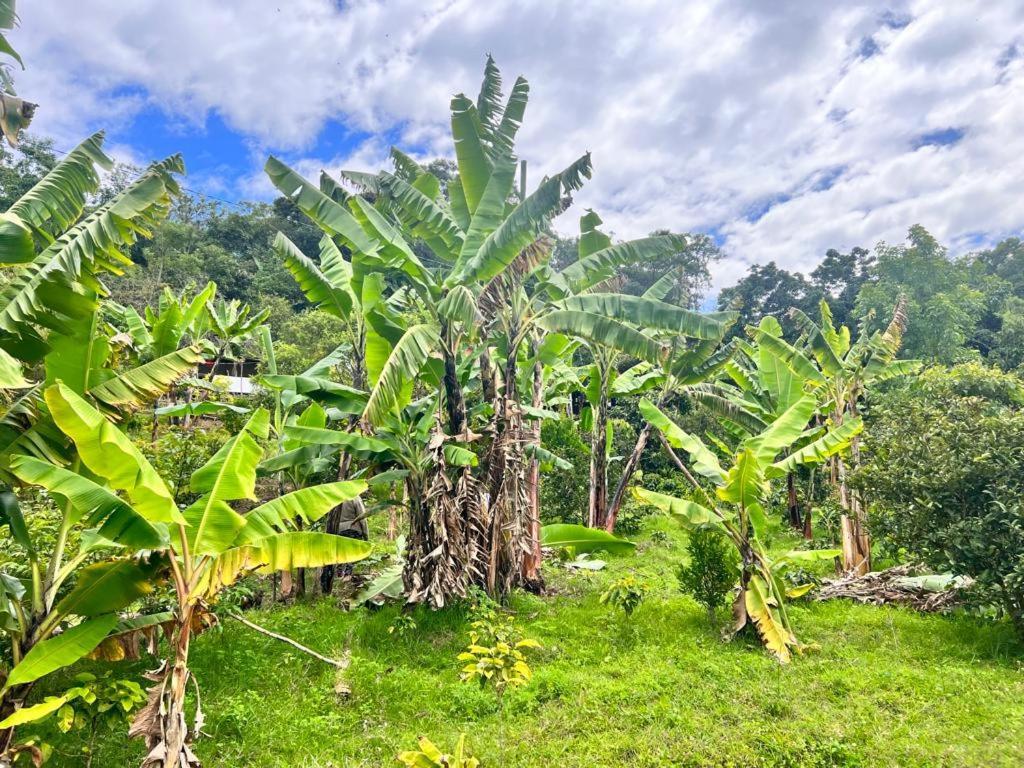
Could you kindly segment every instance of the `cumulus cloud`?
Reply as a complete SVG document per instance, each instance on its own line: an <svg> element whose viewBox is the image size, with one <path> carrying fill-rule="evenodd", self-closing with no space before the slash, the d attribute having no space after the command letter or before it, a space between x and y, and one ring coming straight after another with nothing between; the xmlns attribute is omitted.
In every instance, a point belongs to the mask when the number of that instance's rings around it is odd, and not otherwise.
<svg viewBox="0 0 1024 768"><path fill-rule="evenodd" d="M168 3L155 0L53 0L26 5L16 41L30 66L18 84L44 102L37 128L67 143L101 123L115 132L145 110L200 127L213 112L248 143L250 166L216 178L242 196L271 194L258 168L268 150L282 154L311 177L322 167L380 167L392 139L425 157L449 152L445 109L452 92L476 88L485 52L493 53L509 80L520 72L531 80L531 101L519 146L533 179L567 165L586 149L593 152L596 178L577 196L578 205L597 208L616 235L637 236L659 227L712 231L729 254L717 268L716 287L735 281L750 264L774 260L785 267L810 270L827 249L901 240L908 226L919 221L955 248L973 247L1018 231L1024 224L1024 204L1016 188L1024 167L1024 4L930 0L820 3L749 0L640 0L586 3L525 0L481 4L460 0L293 0L287 4L253 0ZM327 124L340 124L367 137L343 156L320 146Z"/></svg>

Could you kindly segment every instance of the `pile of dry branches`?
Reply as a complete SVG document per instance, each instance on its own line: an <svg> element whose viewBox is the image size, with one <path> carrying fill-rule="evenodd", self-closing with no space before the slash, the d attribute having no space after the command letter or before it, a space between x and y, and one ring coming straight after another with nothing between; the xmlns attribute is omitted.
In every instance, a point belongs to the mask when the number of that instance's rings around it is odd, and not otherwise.
<svg viewBox="0 0 1024 768"><path fill-rule="evenodd" d="M849 575L838 579L824 581L815 598L820 601L841 598L851 599L861 603L877 605L890 604L905 605L921 612L940 612L949 610L959 605L962 588L967 585L967 580L944 577L919 576L920 567L908 564L862 575Z"/></svg>

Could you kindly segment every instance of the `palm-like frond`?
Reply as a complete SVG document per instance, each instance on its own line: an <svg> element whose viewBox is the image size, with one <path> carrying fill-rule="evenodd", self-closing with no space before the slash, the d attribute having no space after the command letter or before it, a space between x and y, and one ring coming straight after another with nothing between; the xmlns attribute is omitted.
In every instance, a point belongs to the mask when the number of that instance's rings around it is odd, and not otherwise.
<svg viewBox="0 0 1024 768"><path fill-rule="evenodd" d="M565 333L598 345L617 350L645 361L656 364L662 362L668 351L667 347L640 331L613 317L577 309L563 309L550 312L538 318L537 325L550 332Z"/></svg>
<svg viewBox="0 0 1024 768"><path fill-rule="evenodd" d="M47 242L72 225L79 217L90 194L99 187L99 174L97 168L108 169L112 166L112 160L102 152L103 132L98 132L81 143L65 156L36 184L0 216L0 251L4 264L26 263L34 259L33 235Z"/></svg>
<svg viewBox="0 0 1024 768"><path fill-rule="evenodd" d="M364 418L372 424L380 424L399 400L403 387L414 379L427 359L437 347L439 340L436 330L429 325L419 324L409 328L394 347L382 369L365 408Z"/></svg>
<svg viewBox="0 0 1024 768"><path fill-rule="evenodd" d="M153 166L140 178L107 204L99 208L58 238L21 270L0 294L0 327L17 337L32 335L31 326L37 325L56 330L68 331L71 323L95 309L95 301L90 292L104 292L97 276L104 272L120 274L121 268L132 262L120 251L124 246L131 245L139 235L149 235L149 228L166 215L178 186L172 174L184 171L180 157L176 156ZM86 288L85 293L78 288L78 283Z"/></svg>
<svg viewBox="0 0 1024 768"><path fill-rule="evenodd" d="M195 367L205 358L199 347L191 346L175 351L132 369L117 374L112 378L88 390L89 395L98 402L113 408L138 407L155 400L166 392L171 385Z"/></svg>

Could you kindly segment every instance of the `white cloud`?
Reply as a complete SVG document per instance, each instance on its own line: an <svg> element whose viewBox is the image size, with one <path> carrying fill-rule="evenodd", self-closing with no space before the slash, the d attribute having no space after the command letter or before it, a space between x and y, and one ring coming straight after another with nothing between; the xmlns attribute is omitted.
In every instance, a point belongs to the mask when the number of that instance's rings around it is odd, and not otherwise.
<svg viewBox="0 0 1024 768"><path fill-rule="evenodd" d="M519 145L534 180L592 149L596 178L578 195L578 205L595 207L619 236L638 236L658 227L713 230L723 236L729 256L718 268L718 286L738 278L750 263L773 259L787 268L810 269L826 250L898 240L918 221L955 246L1020 231L1024 223L1024 200L1017 190L1024 166L1024 4L928 0L823 3L738 0L596 2L425 0L370 2L228 0L171 4L157 0L53 0L25 6L16 40L29 65L18 84L43 103L36 126L66 142L102 120L116 130L144 107L159 106L177 119L201 123L212 109L252 142L252 167L236 170L238 194L269 194L259 169L266 151L281 152L312 177L322 167L377 167L386 160L386 132L427 155L448 151L446 102L455 90L476 91L484 53L493 52L510 83L517 72L529 77L533 94ZM330 119L371 135L350 157L323 157L316 137ZM953 128L964 134L951 146L915 146L923 135Z"/></svg>

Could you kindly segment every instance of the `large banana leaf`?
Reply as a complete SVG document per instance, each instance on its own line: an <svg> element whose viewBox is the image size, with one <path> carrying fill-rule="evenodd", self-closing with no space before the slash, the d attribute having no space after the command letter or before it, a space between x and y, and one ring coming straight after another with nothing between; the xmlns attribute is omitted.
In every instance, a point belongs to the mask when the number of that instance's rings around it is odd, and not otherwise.
<svg viewBox="0 0 1024 768"><path fill-rule="evenodd" d="M372 549L369 543L361 540L324 533L301 531L292 531L263 538L251 543L225 551L215 559L205 575L204 587L211 593L234 582L242 572L257 570L265 573L300 568L310 568L358 561L369 555Z"/></svg>
<svg viewBox="0 0 1024 768"><path fill-rule="evenodd" d="M47 243L77 221L90 195L98 189L100 178L97 168L108 169L112 166L112 160L102 152L103 132L98 132L81 143L65 156L39 181L4 213L0 215L0 251L4 265L31 262L35 256L33 235Z"/></svg>
<svg viewBox="0 0 1024 768"><path fill-rule="evenodd" d="M797 642L785 625L780 614L780 607L776 598L772 596L767 583L761 576L756 574L751 577L744 597L746 613L753 621L766 647L783 663L787 663L791 657L790 647Z"/></svg>
<svg viewBox="0 0 1024 768"><path fill-rule="evenodd" d="M300 426L287 426L284 431L285 438L299 443L318 446L335 445L343 447L346 451L361 459L368 459L391 450L388 444L381 440L356 433L321 428Z"/></svg>
<svg viewBox="0 0 1024 768"><path fill-rule="evenodd" d="M446 283L449 287L459 282L487 282L500 274L514 261L521 251L542 235L551 217L562 210L563 197L580 188L584 178L591 178L591 163L589 152L559 173L543 181L539 187L516 207L483 242L462 269L453 270Z"/></svg>
<svg viewBox="0 0 1024 768"><path fill-rule="evenodd" d="M501 119L491 136L495 153L506 155L512 153L516 134L522 122L529 95L529 84L523 77L517 77L502 113Z"/></svg>
<svg viewBox="0 0 1024 768"><path fill-rule="evenodd" d="M772 465L769 471L769 476L781 476L792 471L800 465L821 463L833 455L845 449L853 438L863 430L863 421L858 417L844 421L840 426L831 430L820 438L798 450Z"/></svg>
<svg viewBox="0 0 1024 768"><path fill-rule="evenodd" d="M3 349L0 349L0 389L24 389L33 385L24 378L22 370L21 363Z"/></svg>
<svg viewBox="0 0 1024 768"><path fill-rule="evenodd" d="M75 322L95 309L95 299L89 294L101 288L95 276L104 271L119 274L124 266L132 262L122 252L122 247L133 244L139 235L149 235L149 228L165 216L170 207L171 197L179 191L172 174L184 171L180 157L176 156L152 166L144 175L109 202L99 208L63 234L17 273L0 294L0 327L16 337L32 335L28 326L36 324L67 333ZM80 280L89 290L83 293L74 288Z"/></svg>
<svg viewBox="0 0 1024 768"><path fill-rule="evenodd" d="M135 510L146 519L154 522L183 523L184 519L176 506L173 496L157 472L129 438L122 433L100 412L62 383L58 383L45 390L44 397L51 416L62 432L72 439L84 464L95 474L105 479L112 488L125 491Z"/></svg>
<svg viewBox="0 0 1024 768"><path fill-rule="evenodd" d="M192 474L189 488L195 493L201 494L200 498L183 512L191 527L187 532L192 554L219 554L229 547L245 523L244 518L232 509L227 502L245 499L255 500L256 470L263 452L258 439L266 439L269 429L269 414L262 408L255 411L241 431L230 439L201 467Z"/></svg>
<svg viewBox="0 0 1024 768"><path fill-rule="evenodd" d="M378 243L380 255L388 259L422 287L428 287L433 284L433 279L407 242L400 231L395 227L372 205L361 197L352 197L349 201L350 210L365 231Z"/></svg>
<svg viewBox="0 0 1024 768"><path fill-rule="evenodd" d="M816 383L823 383L824 379L821 372L813 362L805 356L802 352L786 342L781 338L760 328L751 328L747 330L759 345L773 354L790 366L803 379Z"/></svg>
<svg viewBox="0 0 1024 768"><path fill-rule="evenodd" d="M603 530L572 524L552 524L541 527L541 543L543 547L562 548L568 548L578 553L590 552L604 550L614 553L630 552L635 549L635 543L616 537Z"/></svg>
<svg viewBox="0 0 1024 768"><path fill-rule="evenodd" d="M261 382L267 386L285 393L291 392L330 407L336 408L346 414L360 414L365 407L368 396L365 392L330 380L326 376L326 371L319 370L319 375L293 375L271 374L261 377ZM330 361L326 360L316 365L330 368Z"/></svg>
<svg viewBox="0 0 1024 768"><path fill-rule="evenodd" d="M767 494L768 486L765 477L765 466L758 459L755 453L749 448L739 453L734 464L729 470L724 484L717 489L717 494L722 500L730 502L750 511L751 508L759 508Z"/></svg>
<svg viewBox="0 0 1024 768"><path fill-rule="evenodd" d="M270 155L265 166L265 170L274 186L286 196L292 199L300 210L311 219L324 231L331 235L340 237L355 250L367 254L375 254L379 246L363 229L352 213L337 203L276 158Z"/></svg>
<svg viewBox="0 0 1024 768"><path fill-rule="evenodd" d="M285 266L295 279L307 300L328 313L343 319L348 317L352 310L354 300L350 287L333 284L314 262L303 254L296 245L282 233L278 231L273 244L274 249L282 259Z"/></svg>
<svg viewBox="0 0 1024 768"><path fill-rule="evenodd" d="M701 527L711 527L722 528L722 522L717 514L705 507L690 500L669 496L635 486L633 492L635 497L640 501L650 505L666 513L680 517L686 525L692 528Z"/></svg>
<svg viewBox="0 0 1024 768"><path fill-rule="evenodd" d="M278 497L254 509L245 515L246 525L232 546L238 546L279 533L294 529L296 519L308 524L313 523L339 504L357 497L368 488L364 481L340 481L331 483L307 487Z"/></svg>
<svg viewBox="0 0 1024 768"><path fill-rule="evenodd" d="M659 329L699 339L721 339L726 328L723 323L704 315L669 304L651 299L623 294L601 293L591 293L570 297L556 304L559 308L593 313L632 323L644 329Z"/></svg>
<svg viewBox="0 0 1024 768"><path fill-rule="evenodd" d="M172 384L198 365L205 358L202 352L197 346L189 346L175 351L130 370L122 372L102 383L89 389L89 395L104 405L121 408L128 406L139 406L152 401L164 394Z"/></svg>
<svg viewBox="0 0 1024 768"><path fill-rule="evenodd" d="M43 719L64 706L71 698L65 694L60 696L47 696L40 702L36 704L19 708L12 713L0 723L0 729L7 729Z"/></svg>
<svg viewBox="0 0 1024 768"><path fill-rule="evenodd" d="M571 335L595 344L617 350L654 364L661 363L668 351L665 346L638 330L612 317L576 309L562 309L549 312L536 319L537 325L547 331Z"/></svg>
<svg viewBox="0 0 1024 768"><path fill-rule="evenodd" d="M646 398L642 398L639 405L640 411L644 418L663 434L671 446L687 451L693 463L693 468L699 474L712 480L717 484L725 483L726 474L715 455L698 437L691 435L680 428L651 402Z"/></svg>
<svg viewBox="0 0 1024 768"><path fill-rule="evenodd" d="M75 513L71 519L72 523L84 518L88 527L99 527L99 536L134 550L163 548L168 544L167 530L151 522L119 497L102 486L74 472L28 456L15 456L11 463L11 471L24 482L42 487L51 493L64 497L71 503Z"/></svg>
<svg viewBox="0 0 1024 768"><path fill-rule="evenodd" d="M451 127L464 200L470 215L475 212L490 178L491 164L482 140L480 119L475 105L464 94L458 94L451 99Z"/></svg>
<svg viewBox="0 0 1024 768"><path fill-rule="evenodd" d="M817 408L816 398L806 394L773 420L763 432L746 440L744 445L752 451L759 462L765 464L769 463L783 450L789 447L800 438Z"/></svg>
<svg viewBox="0 0 1024 768"><path fill-rule="evenodd" d="M118 621L117 615L108 615L89 620L68 629L62 633L34 645L16 666L11 671L6 682L7 687L29 683L55 671L75 663L99 645Z"/></svg>
<svg viewBox="0 0 1024 768"><path fill-rule="evenodd" d="M834 376L843 372L843 364L836 352L820 327L800 309L793 307L788 314L794 319L798 329L805 335L809 346L822 371L829 376ZM834 339L839 339L829 324ZM829 320L831 315L825 315Z"/></svg>
<svg viewBox="0 0 1024 768"><path fill-rule="evenodd" d="M682 251L686 246L686 237L674 235L660 235L607 246L571 264L561 271L558 276L563 280L571 293L577 293L613 277L622 266L647 263ZM660 297L648 296L649 300L656 300Z"/></svg>
<svg viewBox="0 0 1024 768"><path fill-rule="evenodd" d="M74 587L58 604L56 610L63 614L76 614L87 618L120 611L153 590L152 572L129 558L96 563L81 569L77 574Z"/></svg>
<svg viewBox="0 0 1024 768"><path fill-rule="evenodd" d="M421 324L410 327L403 335L391 352L371 393L364 412L364 418L372 424L379 425L395 405L399 403L403 388L414 379L428 358L440 343L436 330L429 325Z"/></svg>
<svg viewBox="0 0 1024 768"><path fill-rule="evenodd" d="M463 233L456 222L443 207L414 186L393 175L385 173L380 176L382 184L401 212L405 214L403 219L407 226L419 232L430 245L434 239L443 245L442 249L431 247L439 257L448 261L452 260L452 252L461 247Z"/></svg>
<svg viewBox="0 0 1024 768"><path fill-rule="evenodd" d="M472 260L476 257L487 237L500 226L505 216L507 202L513 187L516 167L514 157L501 157L497 162L489 178L480 201L472 215L469 228L465 236L460 252L452 269L452 275L460 274Z"/></svg>
<svg viewBox="0 0 1024 768"><path fill-rule="evenodd" d="M502 111L501 74L492 56L488 55L486 59L484 75L478 97L475 105L483 136L490 142L493 131L500 119Z"/></svg>

